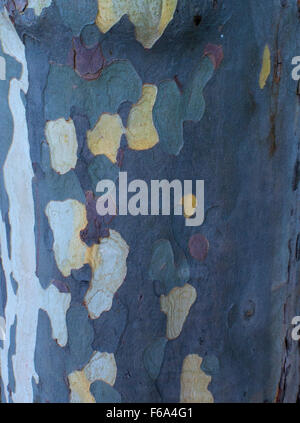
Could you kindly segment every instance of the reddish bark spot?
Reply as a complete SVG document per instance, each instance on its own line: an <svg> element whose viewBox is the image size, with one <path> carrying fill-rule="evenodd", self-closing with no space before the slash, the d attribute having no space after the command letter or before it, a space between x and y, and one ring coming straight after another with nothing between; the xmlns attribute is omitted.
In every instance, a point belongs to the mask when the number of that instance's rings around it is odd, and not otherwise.
<svg viewBox="0 0 300 423"><path fill-rule="evenodd" d="M12 21L14 21L14 19L17 13L21 13L24 12L24 11L28 5L28 0L8 0L5 5L5 6Z"/></svg>
<svg viewBox="0 0 300 423"><path fill-rule="evenodd" d="M213 64L215 69L217 69L220 65L224 57L223 50L221 45L209 44L207 44L204 51L204 55L209 57Z"/></svg>
<svg viewBox="0 0 300 423"><path fill-rule="evenodd" d="M14 1L16 8L19 12L23 12L26 8L28 5L28 0L14 0Z"/></svg>
<svg viewBox="0 0 300 423"><path fill-rule="evenodd" d="M69 56L69 63L74 69L78 74L81 77L87 80L93 80L98 79L102 71L104 64L104 58L102 52L101 45L99 44L95 46L89 48L82 44L80 38L73 38L73 44L72 49Z"/></svg>
<svg viewBox="0 0 300 423"><path fill-rule="evenodd" d="M94 196L93 191L88 191L85 193L86 201L86 213L88 224L80 233L81 240L89 246L100 243L100 238L104 238L109 237L109 229L108 225L110 224L114 217L115 216L100 216L97 212L96 206L97 200Z"/></svg>
<svg viewBox="0 0 300 423"><path fill-rule="evenodd" d="M69 293L70 291L69 287L66 283L59 280L52 280L52 284L57 288L60 293Z"/></svg>
<svg viewBox="0 0 300 423"><path fill-rule="evenodd" d="M208 253L209 247L209 243L207 239L202 235L198 233L192 236L189 241L189 250L192 257L199 261L204 261L206 258Z"/></svg>
<svg viewBox="0 0 300 423"><path fill-rule="evenodd" d="M174 77L175 83L176 81L177 86L181 93L183 92L183 86L181 82L179 80L178 75L175 75Z"/></svg>
<svg viewBox="0 0 300 423"><path fill-rule="evenodd" d="M117 159L117 165L120 169L121 168L123 163L124 157L125 152L123 148L120 147L118 151L116 161Z"/></svg>

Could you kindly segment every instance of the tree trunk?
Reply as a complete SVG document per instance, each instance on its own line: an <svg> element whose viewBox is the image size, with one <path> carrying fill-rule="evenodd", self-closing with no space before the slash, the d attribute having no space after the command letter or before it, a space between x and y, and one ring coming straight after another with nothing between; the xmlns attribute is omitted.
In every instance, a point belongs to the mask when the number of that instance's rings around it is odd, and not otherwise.
<svg viewBox="0 0 300 423"><path fill-rule="evenodd" d="M0 238L1 250L0 317L1 401L11 402L297 402L300 397L298 342L292 339L292 319L300 313L299 274L300 246L299 199L299 110L299 87L292 77L292 58L300 54L299 7L297 0L144 0L123 2L116 0L5 0L0 8L0 125L2 139L0 145ZM129 202L128 215L123 182L127 171L128 184L135 180L144 194L156 180L194 181L194 195L185 190L173 207L183 206L184 215L155 213L149 190L149 209L143 200ZM118 197L112 188L101 206L113 208L117 216L102 216L99 212L99 180L116 183ZM196 181L204 181L204 196L195 191Z"/></svg>

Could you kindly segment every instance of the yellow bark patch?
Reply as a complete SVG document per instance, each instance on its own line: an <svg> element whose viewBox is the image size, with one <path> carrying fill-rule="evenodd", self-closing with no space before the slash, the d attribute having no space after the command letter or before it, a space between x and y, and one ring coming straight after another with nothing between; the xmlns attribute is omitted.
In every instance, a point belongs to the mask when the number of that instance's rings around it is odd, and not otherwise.
<svg viewBox="0 0 300 423"><path fill-rule="evenodd" d="M119 115L102 114L93 130L87 132L87 138L88 146L90 150L94 155L98 155L102 154L109 158L113 163L116 163L118 148L119 150L121 137L124 132L122 121Z"/></svg>
<svg viewBox="0 0 300 423"><path fill-rule="evenodd" d="M135 0L98 0L98 15L96 20L96 24L103 33L107 32L110 28L118 22L123 15L128 14L130 21L134 24L136 31L136 39L141 42L145 48L151 48L154 44L161 36L172 19L177 5L177 0L151 0L151 2L147 0L141 0L138 2Z"/></svg>
<svg viewBox="0 0 300 423"><path fill-rule="evenodd" d="M94 396L90 392L90 387L91 383L87 378L84 371L75 371L68 376L69 384L71 392L70 401L72 403L96 403Z"/></svg>
<svg viewBox="0 0 300 423"><path fill-rule="evenodd" d="M173 288L170 293L166 296L162 295L160 298L161 311L167 315L167 328L166 335L169 340L177 338L180 334L182 330L185 321L189 313L191 307L197 298L197 294L195 288L188 284L184 285L186 286Z"/></svg>
<svg viewBox="0 0 300 423"><path fill-rule="evenodd" d="M184 360L182 369L181 378L181 384L180 403L213 403L214 401L213 397L211 393L208 389L208 385L211 381L211 377L207 375L202 371L200 367L202 362L202 358L200 356L192 354L187 356Z"/></svg>
<svg viewBox="0 0 300 423"><path fill-rule="evenodd" d="M134 150L146 150L151 148L157 144L159 140L159 138L153 122L152 111L157 95L157 86L147 84L143 86L142 92L142 96L138 103L132 107L128 119L127 130L126 134L129 147Z"/></svg>
<svg viewBox="0 0 300 423"><path fill-rule="evenodd" d="M177 0L164 0L162 3L162 8L161 17L158 29L158 33L162 35L170 21L173 19L174 13L176 9L177 4Z"/></svg>
<svg viewBox="0 0 300 423"><path fill-rule="evenodd" d="M70 400L71 403L96 403L94 396L90 393L90 385L96 381L102 381L112 386L114 385L117 373L117 368L114 356L114 354L95 352L86 366L81 371L75 371L68 376L70 391L71 391Z"/></svg>
<svg viewBox="0 0 300 423"><path fill-rule="evenodd" d="M108 32L111 28L113 26L118 22L122 15L122 12L123 8L117 7L115 12L114 4L113 0L98 0L98 14L96 19L96 23L100 30L100 31L104 33Z"/></svg>
<svg viewBox="0 0 300 423"><path fill-rule="evenodd" d="M53 169L60 174L64 174L76 166L78 145L75 127L72 119L66 120L62 118L55 121L50 121L46 123L45 133L48 144L49 143L51 164Z"/></svg>
<svg viewBox="0 0 300 423"><path fill-rule="evenodd" d="M259 85L261 89L264 89L266 83L271 71L271 59L270 50L268 45L266 45L264 50L263 57L262 68L260 74L259 81Z"/></svg>

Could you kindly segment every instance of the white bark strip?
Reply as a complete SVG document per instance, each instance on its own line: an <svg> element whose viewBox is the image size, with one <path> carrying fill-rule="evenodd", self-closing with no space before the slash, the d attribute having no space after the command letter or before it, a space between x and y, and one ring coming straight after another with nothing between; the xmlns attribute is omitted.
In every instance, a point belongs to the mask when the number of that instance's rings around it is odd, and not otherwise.
<svg viewBox="0 0 300 423"><path fill-rule="evenodd" d="M6 239L6 230L1 215L0 228L1 253L7 288L7 302L5 310L6 328L6 338L1 354L1 375L4 387L4 394L7 401L9 399L8 378L8 351L10 344L10 329L17 317L16 338L16 352L13 358L13 371L15 379L15 390L12 394L12 401L17 402L33 402L32 377L38 383L38 376L35 370L34 360L38 315L39 308L44 308L51 317L55 316L55 308L60 314L63 310L64 317L70 302L70 294L58 294L58 290L52 286L45 291L41 286L36 275L35 221L34 204L32 188L33 171L31 162L25 106L22 101L21 92L26 94L28 89L28 75L25 54L25 48L18 36L14 27L10 21L6 11L0 13L0 40L5 53L15 58L23 67L22 75L20 80L14 79L10 81L9 95L8 101L13 120L13 139L3 168L5 188L9 199L9 218L11 229L11 259L9 260ZM67 337L65 321L60 318L51 320L53 336L58 336L58 343L65 345ZM10 281L10 273L18 284L17 295L13 292ZM58 325L61 327L52 327Z"/></svg>

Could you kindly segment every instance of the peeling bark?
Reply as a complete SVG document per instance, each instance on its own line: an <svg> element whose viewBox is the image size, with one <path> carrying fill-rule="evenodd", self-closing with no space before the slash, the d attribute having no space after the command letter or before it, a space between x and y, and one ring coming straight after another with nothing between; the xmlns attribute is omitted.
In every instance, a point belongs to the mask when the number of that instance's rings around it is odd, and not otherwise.
<svg viewBox="0 0 300 423"><path fill-rule="evenodd" d="M292 318L300 314L300 275L299 152L300 120L299 83L292 78L292 58L300 55L299 2L288 0L249 1L217 0L157 0L149 1L91 0L39 0L17 1L4 0L0 8L0 152L0 352L1 402L300 402L299 343L292 339ZM128 173L128 181L138 180L148 187L152 180L205 181L205 214L202 226L191 226L199 202L193 193L182 194L174 206L183 208L182 215L163 216L144 212L136 216L123 214L119 204L114 204L115 215L102 217L97 213L98 181L108 179L117 185L120 171ZM136 197L135 210L143 210Z"/></svg>

